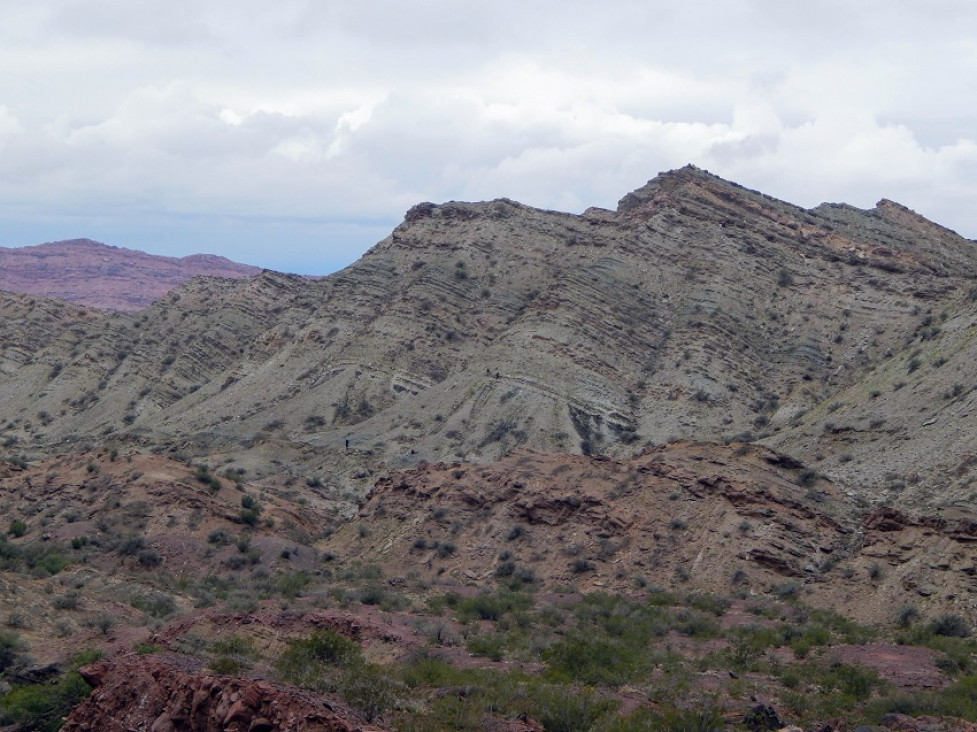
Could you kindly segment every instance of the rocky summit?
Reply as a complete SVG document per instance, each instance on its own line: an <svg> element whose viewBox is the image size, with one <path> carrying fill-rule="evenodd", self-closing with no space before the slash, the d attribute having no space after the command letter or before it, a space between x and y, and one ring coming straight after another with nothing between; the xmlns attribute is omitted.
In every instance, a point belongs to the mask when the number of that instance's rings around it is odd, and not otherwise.
<svg viewBox="0 0 977 732"><path fill-rule="evenodd" d="M510 200L415 205L393 232L350 267L318 281L197 258L173 276L151 304L125 293L155 295L142 259L128 252L107 271L84 267L88 291L114 294L96 302L23 285L66 276L55 250L36 251L17 288L4 258L0 314L0 502L10 527L0 547L0 604L9 628L0 639L5 689L0 720L35 725L20 698L43 684L63 691L67 729L499 729L856 729L961 729L976 720L977 498L973 470L977 463L977 244L887 199L868 210L832 203L804 210L690 166L658 175L610 210L591 208L578 215L535 209ZM137 679L144 706L133 706L126 679ZM65 243L98 259L102 244Z"/></svg>

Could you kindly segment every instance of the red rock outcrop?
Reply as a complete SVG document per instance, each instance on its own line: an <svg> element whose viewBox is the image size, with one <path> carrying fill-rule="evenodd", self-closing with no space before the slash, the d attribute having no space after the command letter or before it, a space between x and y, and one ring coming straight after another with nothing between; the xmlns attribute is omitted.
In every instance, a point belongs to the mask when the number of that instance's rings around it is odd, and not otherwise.
<svg viewBox="0 0 977 732"><path fill-rule="evenodd" d="M71 713L62 729L66 732L124 732L134 729L145 729L154 732L172 732L176 730L191 732L363 732L382 728L363 726L331 706L327 701L308 692L276 686L266 681L180 672L155 656L130 656L107 659L84 667L79 672L94 689L90 697Z"/></svg>

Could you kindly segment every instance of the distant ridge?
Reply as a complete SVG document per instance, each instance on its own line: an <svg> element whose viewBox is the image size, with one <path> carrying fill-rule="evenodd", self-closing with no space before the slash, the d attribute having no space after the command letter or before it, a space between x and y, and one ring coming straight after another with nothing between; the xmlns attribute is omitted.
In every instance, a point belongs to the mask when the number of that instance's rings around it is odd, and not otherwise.
<svg viewBox="0 0 977 732"><path fill-rule="evenodd" d="M261 273L261 268L234 262L218 255L196 254L181 258L153 255L130 249L108 245L87 239L74 239L18 248L0 247L0 290L60 299L104 310L133 311L142 309L193 277L203 275L238 279Z"/></svg>

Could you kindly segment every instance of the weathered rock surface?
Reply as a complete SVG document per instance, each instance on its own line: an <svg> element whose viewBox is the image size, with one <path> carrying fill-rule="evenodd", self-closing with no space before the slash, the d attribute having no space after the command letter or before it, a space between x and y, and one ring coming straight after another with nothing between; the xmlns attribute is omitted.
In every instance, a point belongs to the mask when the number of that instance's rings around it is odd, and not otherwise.
<svg viewBox="0 0 977 732"><path fill-rule="evenodd" d="M279 686L259 680L186 673L176 670L155 656L129 656L100 661L81 669L82 676L94 689L90 697L73 710L62 729L66 732L126 732L133 729L145 729L154 732L273 732L366 732L380 728L363 725L337 711L319 695Z"/></svg>
<svg viewBox="0 0 977 732"><path fill-rule="evenodd" d="M402 576L414 573L434 583L505 582L523 574L550 587L575 587L583 591L640 592L645 585L711 592L789 593L819 607L830 607L862 622L894 622L900 609L911 602L924 617L952 611L971 618L977 604L973 576L977 569L977 527L972 518L910 517L887 507L865 513L833 483L786 456L763 447L738 444L674 443L625 460L518 452L490 465L432 464L383 477L352 521L319 545L353 561L375 562Z"/></svg>
<svg viewBox="0 0 977 732"><path fill-rule="evenodd" d="M68 455L26 467L0 463L0 515L5 517L4 529L15 519L23 521L24 535L8 537L1 547L15 552L29 546L62 553L67 564L52 581L45 572L27 573L25 566L5 566L0 573L0 618L21 617L19 632L38 663L63 659L84 645L129 645L149 634L140 606L164 614L193 607L192 597L173 593L176 579L190 587L206 575L241 574L258 565L275 572L313 572L319 567L318 556L309 543L333 522L334 506L308 488L300 503L286 492L264 490L205 471L206 483L197 469L163 457L134 453L108 454ZM242 518L242 498L246 493L259 502L261 520L250 526ZM92 621L102 615L113 618L111 633L104 632Z"/></svg>
<svg viewBox="0 0 977 732"><path fill-rule="evenodd" d="M881 491L889 504L947 506L970 495L969 456L977 453L977 408L973 286L977 263L975 244L888 201L868 211L832 204L805 211L690 167L661 175L625 198L616 211L590 210L579 216L534 209L511 201L416 205L392 234L350 267L318 282L268 272L248 280L195 279L137 315L34 312L15 296L0 297L0 313L20 313L16 336L0 345L0 400L7 405L1 430L25 451L43 452L95 436L234 460L267 474L292 466L355 492L370 487L369 471L428 460L492 460L522 445L538 450L627 456L638 448L680 438L761 440L856 488L871 501Z"/></svg>

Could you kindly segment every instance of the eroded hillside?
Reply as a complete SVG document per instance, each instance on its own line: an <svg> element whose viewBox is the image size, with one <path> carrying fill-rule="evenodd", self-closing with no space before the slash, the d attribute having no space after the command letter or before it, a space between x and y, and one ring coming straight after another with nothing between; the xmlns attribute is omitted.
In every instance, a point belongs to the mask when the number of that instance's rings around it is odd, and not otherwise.
<svg viewBox="0 0 977 732"><path fill-rule="evenodd" d="M517 447L621 456L674 439L763 439L833 475L851 475L829 454L812 444L811 422L850 393L898 392L895 364L951 348L960 361L935 375L928 390L967 398L973 280L977 265L972 243L887 201L869 212L832 204L807 211L744 189L691 167L662 175L623 199L617 211L590 210L579 216L537 210L509 201L417 205L391 235L348 269L316 282L270 273L245 281L197 279L137 315L109 314L19 347L0 383L6 439L35 454L90 437L230 461L265 474L287 471L361 492L380 465L405 466L424 460L494 460ZM885 442L888 462L896 451L922 471L920 481L934 502L959 497L958 481L931 483L928 476L958 471L960 458L935 451L912 430ZM853 440L867 480L854 482L871 494L886 473L872 453L878 425ZM885 425L911 427L899 400L886 399ZM971 452L970 430L960 430L955 452Z"/></svg>
<svg viewBox="0 0 977 732"><path fill-rule="evenodd" d="M844 730L852 719L887 730L960 729L977 717L977 642L971 637L977 598L977 514L974 509L977 260L974 244L889 200L868 211L831 203L806 211L690 167L660 175L610 209L567 215L509 202L420 204L359 262L321 281L268 272L244 280L196 277L137 313L96 311L38 297L0 293L0 510L7 523L0 554L0 720L56 729L73 706L66 729L486 729L493 730L776 729L793 722L812 730Z"/></svg>

